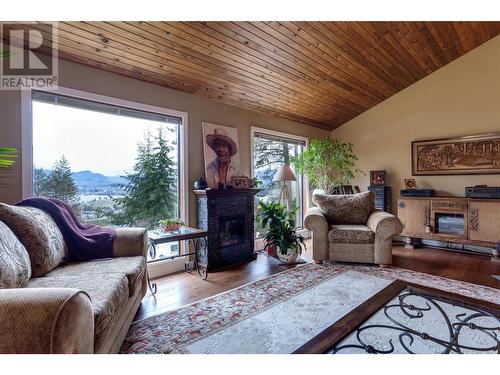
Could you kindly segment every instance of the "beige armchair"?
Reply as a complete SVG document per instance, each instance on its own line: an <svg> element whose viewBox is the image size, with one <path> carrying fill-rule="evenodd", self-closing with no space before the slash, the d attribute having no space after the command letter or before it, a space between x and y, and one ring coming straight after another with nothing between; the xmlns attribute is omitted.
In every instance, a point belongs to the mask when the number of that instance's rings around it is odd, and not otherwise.
<svg viewBox="0 0 500 375"><path fill-rule="evenodd" d="M374 209L374 198L372 193L361 193L352 195L337 195L315 194L312 201L319 206L308 209L305 216L305 227L311 231L313 246L313 258L316 263L320 263L324 260L347 262L372 263L382 266L389 266L392 262L392 238L402 231L402 225L398 218L386 212Z"/></svg>

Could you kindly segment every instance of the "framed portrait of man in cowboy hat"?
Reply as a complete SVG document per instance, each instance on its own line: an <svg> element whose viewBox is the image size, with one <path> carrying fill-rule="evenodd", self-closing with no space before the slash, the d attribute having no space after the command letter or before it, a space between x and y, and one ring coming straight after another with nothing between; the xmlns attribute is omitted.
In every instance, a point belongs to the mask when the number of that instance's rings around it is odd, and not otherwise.
<svg viewBox="0 0 500 375"><path fill-rule="evenodd" d="M203 122L202 127L204 144L204 154L206 177L208 187L212 189L217 189L220 183L225 189L231 182L231 177L241 175L240 170L240 159L238 143L238 136L236 128Z"/></svg>

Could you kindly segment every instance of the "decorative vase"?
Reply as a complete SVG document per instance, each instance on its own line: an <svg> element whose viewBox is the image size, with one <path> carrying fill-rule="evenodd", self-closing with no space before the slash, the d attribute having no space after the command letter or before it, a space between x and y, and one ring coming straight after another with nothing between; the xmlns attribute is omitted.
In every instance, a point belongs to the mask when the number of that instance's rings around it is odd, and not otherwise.
<svg viewBox="0 0 500 375"><path fill-rule="evenodd" d="M285 263L295 263L299 255L299 249L300 248L296 247L294 248L288 249L287 254L284 254L278 249L277 253L278 259Z"/></svg>

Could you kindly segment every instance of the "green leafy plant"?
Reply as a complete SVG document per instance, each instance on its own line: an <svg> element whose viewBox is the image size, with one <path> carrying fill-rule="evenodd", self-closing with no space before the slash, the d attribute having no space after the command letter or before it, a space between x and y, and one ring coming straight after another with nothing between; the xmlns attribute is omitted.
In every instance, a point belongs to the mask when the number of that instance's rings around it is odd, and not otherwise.
<svg viewBox="0 0 500 375"><path fill-rule="evenodd" d="M18 158L17 157L17 150L14 148L0 148L0 168L7 168L14 164L15 160L12 159Z"/></svg>
<svg viewBox="0 0 500 375"><path fill-rule="evenodd" d="M336 187L349 184L353 179L356 172L364 173L355 167L358 159L353 150L353 145L350 143L345 143L337 139L325 138L327 139L312 139L306 150L300 154L289 159L298 173L303 173L308 177L309 181L312 185L329 193Z"/></svg>
<svg viewBox="0 0 500 375"><path fill-rule="evenodd" d="M170 226L177 225L183 225L185 224L183 220L176 218L171 218L167 219L161 220L159 222L160 225Z"/></svg>
<svg viewBox="0 0 500 375"><path fill-rule="evenodd" d="M257 215L257 219L260 225L267 231L264 237L265 248L269 251L269 247L276 252L278 251L287 256L288 252L297 249L299 256L302 251L302 246L305 246L303 237L296 233L295 217L297 209L291 210L287 210L282 204L274 202L267 203L260 202L258 206Z"/></svg>

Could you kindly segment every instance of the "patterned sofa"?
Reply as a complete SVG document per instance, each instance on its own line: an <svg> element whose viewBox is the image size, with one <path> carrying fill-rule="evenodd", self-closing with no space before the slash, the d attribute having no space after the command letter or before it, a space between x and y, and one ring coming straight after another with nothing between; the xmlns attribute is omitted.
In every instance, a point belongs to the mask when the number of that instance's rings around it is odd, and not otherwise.
<svg viewBox="0 0 500 375"><path fill-rule="evenodd" d="M315 262L320 263L324 260L340 261L346 262L373 263L388 267L392 262L392 238L402 231L402 225L398 218L388 213L374 208L374 194L369 192L350 195L313 194L313 201L317 206L308 209L305 216L305 227L312 232L313 250L313 258Z"/></svg>
<svg viewBox="0 0 500 375"><path fill-rule="evenodd" d="M52 218L43 211L35 208L10 206L0 202L0 353L114 353L118 352L147 288L146 264L147 232L142 228L117 229L113 250L113 258L86 262L68 262L68 250L61 233Z"/></svg>

